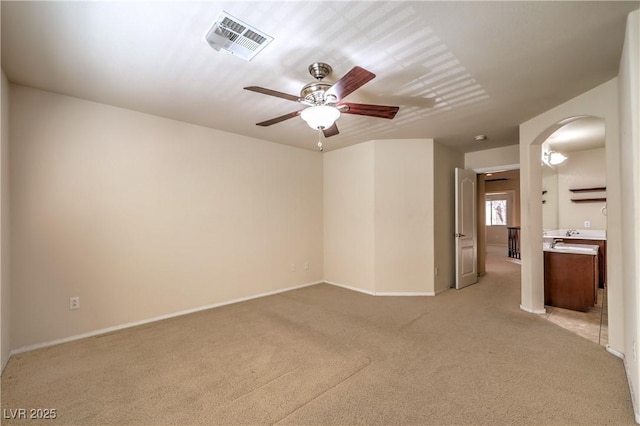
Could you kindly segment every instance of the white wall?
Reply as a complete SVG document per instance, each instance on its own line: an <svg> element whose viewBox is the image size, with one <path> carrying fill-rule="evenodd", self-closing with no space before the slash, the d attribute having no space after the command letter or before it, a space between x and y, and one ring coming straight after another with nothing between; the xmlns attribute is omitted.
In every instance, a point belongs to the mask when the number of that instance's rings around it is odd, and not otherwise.
<svg viewBox="0 0 640 426"><path fill-rule="evenodd" d="M605 197L605 192L587 193L572 193L570 189L580 188L601 187L607 187L606 166L606 148L568 152L566 161L557 166L558 198L558 229L584 229L584 221L590 221L592 229L607 230L606 216L601 212L607 202L581 203L572 202L571 199Z"/></svg>
<svg viewBox="0 0 640 426"><path fill-rule="evenodd" d="M11 348L11 303L10 280L10 249L9 245L10 239L9 204L9 82L2 71L0 93L1 100L0 113L1 118L0 127L1 138L0 149L0 263L0 373L9 359Z"/></svg>
<svg viewBox="0 0 640 426"><path fill-rule="evenodd" d="M637 263L640 255L640 104L640 11L635 11L629 15L625 40L619 73L620 141L622 205L621 224L624 231L621 235L622 241L622 269L621 278L624 285L624 343L625 365L630 382L636 418L636 422L640 422L640 367L637 353L640 340L639 312L640 300L640 268Z"/></svg>
<svg viewBox="0 0 640 426"><path fill-rule="evenodd" d="M515 166L519 164L519 146L516 144L508 146L477 151L464 154L464 168L476 170L491 169L501 166Z"/></svg>
<svg viewBox="0 0 640 426"><path fill-rule="evenodd" d="M374 142L368 142L324 153L324 279L328 282L356 288L371 293L375 292L374 267Z"/></svg>
<svg viewBox="0 0 640 426"><path fill-rule="evenodd" d="M541 144L568 119L586 115L603 118L605 123L607 202L607 263L609 346L616 351L623 352L623 295L621 271L621 198L618 99L617 77L520 125L520 137L521 193L529 195L521 197L521 232L522 278L521 305L526 311L544 313L542 230L542 192Z"/></svg>
<svg viewBox="0 0 640 426"><path fill-rule="evenodd" d="M443 145L435 141L434 146L434 198L433 207L434 215L433 219L434 233L434 267L438 268L438 273L435 277L435 294L439 293L455 286L455 239L453 235L455 231L455 168L464 168L464 161L465 155Z"/></svg>
<svg viewBox="0 0 640 426"><path fill-rule="evenodd" d="M375 293L393 293L397 292L422 294L434 292L433 253L434 181L434 142L430 139L418 139L414 140L375 140Z"/></svg>
<svg viewBox="0 0 640 426"><path fill-rule="evenodd" d="M12 85L10 142L11 158L11 305L12 345L14 349L168 314L319 281L323 278L322 154L303 150L38 90ZM81 297L81 309L69 311L70 296ZM292 263L298 265L295 272L289 271Z"/></svg>
<svg viewBox="0 0 640 426"><path fill-rule="evenodd" d="M432 295L449 287L453 282L454 265L453 244L453 168L463 164L463 155L441 146L430 139L411 140L383 140L373 141L329 152L324 156L325 258L325 280L371 294L417 294ZM442 272L436 282L434 278L436 262Z"/></svg>

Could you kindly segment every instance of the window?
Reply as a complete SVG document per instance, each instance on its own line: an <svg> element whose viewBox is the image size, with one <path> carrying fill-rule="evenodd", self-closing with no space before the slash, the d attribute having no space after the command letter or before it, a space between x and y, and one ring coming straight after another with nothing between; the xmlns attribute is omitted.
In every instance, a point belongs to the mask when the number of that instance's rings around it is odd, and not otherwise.
<svg viewBox="0 0 640 426"><path fill-rule="evenodd" d="M486 200L486 226L494 226L498 225L505 226L506 224L506 213L507 215L506 207L507 205L506 200Z"/></svg>

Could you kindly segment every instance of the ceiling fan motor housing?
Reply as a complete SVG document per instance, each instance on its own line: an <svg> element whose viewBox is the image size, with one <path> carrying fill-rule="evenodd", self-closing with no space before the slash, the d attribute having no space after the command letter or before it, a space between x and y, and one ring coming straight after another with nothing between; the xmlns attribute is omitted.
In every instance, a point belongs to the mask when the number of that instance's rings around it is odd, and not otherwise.
<svg viewBox="0 0 640 426"><path fill-rule="evenodd" d="M332 68L329 64L321 62L316 62L308 66L309 74L317 80L310 83L303 87L300 93L300 97L315 105L324 105L330 103L334 103L338 100L333 96L329 100L325 93L333 85L331 84L320 81L332 72Z"/></svg>
<svg viewBox="0 0 640 426"><path fill-rule="evenodd" d="M317 80L321 80L332 72L332 67L326 63L320 62L312 63L308 68L309 73Z"/></svg>
<svg viewBox="0 0 640 426"><path fill-rule="evenodd" d="M303 87L300 93L300 97L306 100L315 105L322 105L328 103L332 103L332 100L327 98L325 94L328 89L332 86L332 84L320 81L316 81L308 84ZM333 104L337 100L333 96Z"/></svg>

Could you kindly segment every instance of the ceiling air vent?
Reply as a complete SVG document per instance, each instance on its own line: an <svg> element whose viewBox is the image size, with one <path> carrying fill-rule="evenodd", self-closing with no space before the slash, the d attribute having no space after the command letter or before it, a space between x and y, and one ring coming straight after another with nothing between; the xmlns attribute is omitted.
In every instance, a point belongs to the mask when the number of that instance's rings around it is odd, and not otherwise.
<svg viewBox="0 0 640 426"><path fill-rule="evenodd" d="M273 40L273 38L230 15L226 12L222 11L206 35L205 40L215 51L225 50L248 61L250 60L262 50Z"/></svg>

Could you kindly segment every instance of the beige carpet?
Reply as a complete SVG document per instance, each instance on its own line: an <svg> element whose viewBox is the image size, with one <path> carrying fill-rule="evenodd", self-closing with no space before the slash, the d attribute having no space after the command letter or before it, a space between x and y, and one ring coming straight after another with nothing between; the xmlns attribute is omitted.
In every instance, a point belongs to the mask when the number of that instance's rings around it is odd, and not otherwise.
<svg viewBox="0 0 640 426"><path fill-rule="evenodd" d="M500 261L491 265L479 284L459 291L451 290L436 297L374 297L324 284L14 356L2 376L2 408L56 408L58 419L37 424L145 424L150 425L173 424L531 424L635 424L622 361L606 352L602 347L519 308L519 265ZM28 420L3 420L2 424L29 424Z"/></svg>

